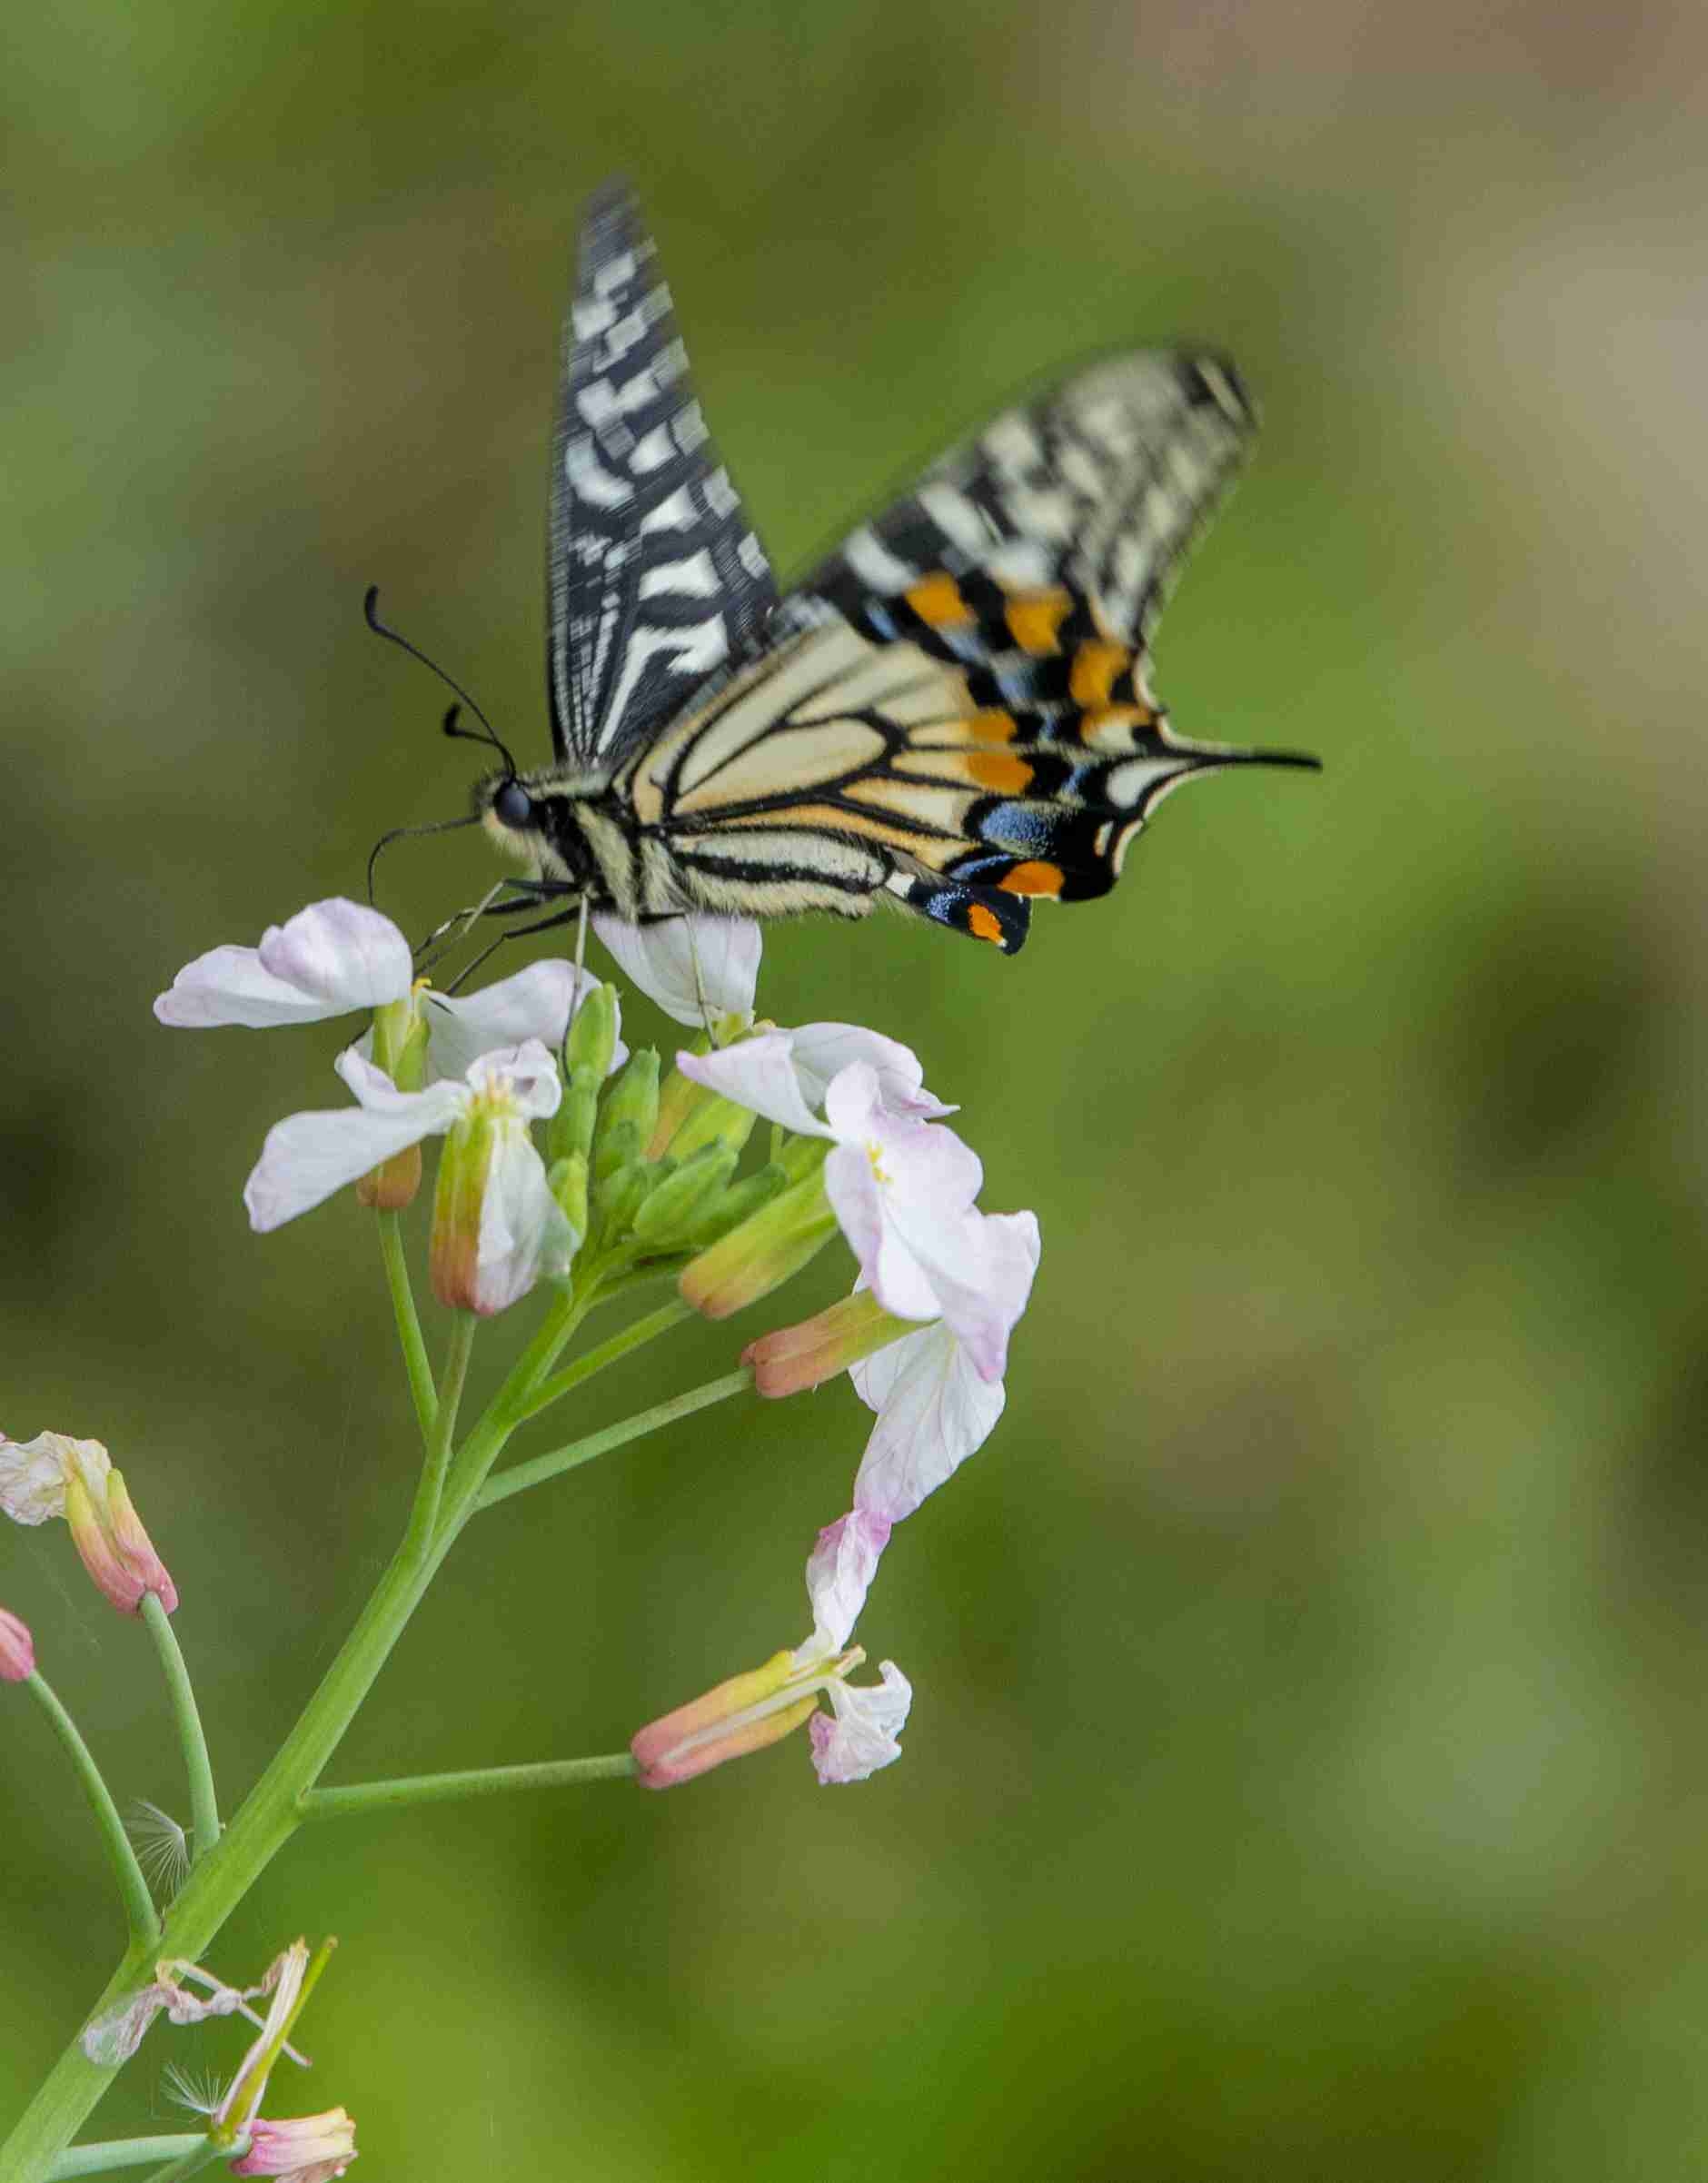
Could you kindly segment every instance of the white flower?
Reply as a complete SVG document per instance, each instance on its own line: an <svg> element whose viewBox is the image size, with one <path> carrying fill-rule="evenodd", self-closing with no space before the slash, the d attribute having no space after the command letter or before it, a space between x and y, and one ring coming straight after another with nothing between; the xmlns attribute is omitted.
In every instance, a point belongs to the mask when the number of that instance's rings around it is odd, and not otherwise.
<svg viewBox="0 0 1708 2183"><path fill-rule="evenodd" d="M820 1533L807 1565L807 1584L814 1618L813 1632L797 1649L777 1653L760 1668L730 1680L639 1732L631 1743L644 1787L670 1787L772 1741L809 1720L815 1770L823 1784L859 1781L900 1756L899 1738L910 1705L911 1686L893 1662L881 1662L879 1685L855 1686L846 1679L866 1659L862 1648L847 1645L891 1528L884 1518L856 1510ZM821 1692L833 1709L828 1717L816 1709Z"/></svg>
<svg viewBox="0 0 1708 2183"><path fill-rule="evenodd" d="M497 1309L540 1277L566 1271L578 1240L551 1195L527 1125L555 1112L561 1091L552 1056L538 1039L478 1059L462 1083L440 1082L417 1092L400 1092L376 1067L349 1048L335 1066L359 1101L357 1108L290 1116L271 1130L243 1193L253 1227L266 1232L319 1204L384 1160L431 1136L447 1134L465 1124L480 1135L481 1166L472 1235L464 1222L458 1228L458 1247L475 1255L463 1265L471 1286L458 1300L477 1310ZM467 1174L455 1178L461 1189L470 1187Z"/></svg>
<svg viewBox="0 0 1708 2183"><path fill-rule="evenodd" d="M422 1016L428 1032L427 1077L461 1077L482 1054L538 1039L556 1051L592 980L562 960L542 960L467 997L442 995L415 983L408 941L391 919L371 908L337 898L309 906L281 927L270 928L258 948L221 946L187 965L154 1005L158 1020L174 1027L268 1027L321 1021L359 1009L378 1010L406 1004ZM372 1030L358 1045L363 1058L373 1057ZM620 1041L612 1067L627 1057ZM394 1037L400 1046L406 1026L398 1026Z"/></svg>
<svg viewBox="0 0 1708 2183"><path fill-rule="evenodd" d="M631 982L677 1022L699 1029L709 1014L713 1021L730 1015L751 1017L762 944L760 927L750 919L700 916L670 918L646 925L630 924L608 912L593 912L591 921L596 934Z"/></svg>

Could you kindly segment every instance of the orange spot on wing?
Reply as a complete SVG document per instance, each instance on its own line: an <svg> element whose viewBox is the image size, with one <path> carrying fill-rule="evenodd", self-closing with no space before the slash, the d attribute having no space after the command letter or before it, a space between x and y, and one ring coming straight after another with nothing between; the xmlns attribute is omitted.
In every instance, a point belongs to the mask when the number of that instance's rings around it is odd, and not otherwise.
<svg viewBox="0 0 1708 2183"><path fill-rule="evenodd" d="M1013 794L1022 792L1032 781L1034 769L1024 759L1009 752L972 749L966 752L964 760L968 779L978 787L1002 793Z"/></svg>
<svg viewBox="0 0 1708 2183"><path fill-rule="evenodd" d="M1002 928L995 913L979 902L969 905L968 915L968 928L974 936L988 942L1000 945L1002 938Z"/></svg>
<svg viewBox="0 0 1708 2183"><path fill-rule="evenodd" d="M1027 897L1058 897L1064 882L1064 875L1060 868L1050 862L1040 860L1027 860L1017 864L998 884L1002 891Z"/></svg>
<svg viewBox="0 0 1708 2183"><path fill-rule="evenodd" d="M1131 654L1124 645L1089 640L1077 648L1070 670L1069 684L1071 698L1081 706L1105 705L1109 702L1116 679L1130 661Z"/></svg>
<svg viewBox="0 0 1708 2183"><path fill-rule="evenodd" d="M1080 740L1090 747L1111 751L1129 751L1136 748L1134 729L1155 730L1158 723L1157 715L1147 707L1133 705L1102 705L1087 709L1080 717L1077 727Z"/></svg>
<svg viewBox="0 0 1708 2183"><path fill-rule="evenodd" d="M1061 624L1072 610L1073 600L1066 590L1057 588L1038 592L1016 595L1006 605L1006 619L1016 640L1027 652L1039 657L1059 651L1058 635Z"/></svg>
<svg viewBox="0 0 1708 2183"><path fill-rule="evenodd" d="M911 587L905 595L908 603L919 618L932 628L966 625L976 618L962 597L958 584L948 573L939 571L928 576Z"/></svg>

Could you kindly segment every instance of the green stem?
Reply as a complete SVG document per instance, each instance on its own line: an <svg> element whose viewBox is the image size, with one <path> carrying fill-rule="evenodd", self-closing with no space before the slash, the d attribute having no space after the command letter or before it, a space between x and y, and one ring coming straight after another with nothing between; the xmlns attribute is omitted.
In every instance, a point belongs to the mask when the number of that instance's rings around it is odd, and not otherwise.
<svg viewBox="0 0 1708 2183"><path fill-rule="evenodd" d="M377 1216L382 1258L412 1399L424 1446L430 1444L437 1409L437 1400L432 1374L413 1298L399 1214L382 1210Z"/></svg>
<svg viewBox="0 0 1708 2183"><path fill-rule="evenodd" d="M214 2159L223 2157L229 2158L236 2151L235 2148L218 2148L204 2138L200 2147L164 2165L145 2179L145 2183L186 2183L186 2179L198 2172Z"/></svg>
<svg viewBox="0 0 1708 2183"><path fill-rule="evenodd" d="M162 1926L144 1878L113 1799L97 1765L71 1717L39 1672L32 1672L25 1681L55 1730L81 1780L99 1831L124 1905L133 1950L152 1948L159 1939Z"/></svg>
<svg viewBox="0 0 1708 2183"><path fill-rule="evenodd" d="M220 1824L216 1791L205 1737L188 1671L170 1618L157 1594L144 1593L140 1612L154 1642L165 1679L184 1761L190 1797L194 1861L204 1856L219 1839Z"/></svg>
<svg viewBox="0 0 1708 2183"><path fill-rule="evenodd" d="M750 1367L744 1367L552 1452L509 1468L486 1481L473 1500L476 1511L488 1509L511 1495L560 1475L602 1454L712 1404L750 1389L754 1382Z"/></svg>
<svg viewBox="0 0 1708 2183"><path fill-rule="evenodd" d="M212 1939L300 1822L299 1802L329 1761L469 1514L526 1401L598 1297L597 1272L583 1293L561 1295L446 1472L435 1527L425 1553L407 1535L303 1712L213 1849L195 1867L166 1913L163 1928L134 1941L89 2014L97 2018L144 1986L158 1956L201 1960ZM89 2059L78 2037L65 2050L0 2150L0 2183L36 2183L113 2080L112 2069Z"/></svg>
<svg viewBox="0 0 1708 2183"><path fill-rule="evenodd" d="M541 1384L530 1397L521 1414L523 1419L531 1417L627 1354L660 1335L692 1315L692 1307L677 1297L581 1355L558 1374Z"/></svg>
<svg viewBox="0 0 1708 2183"><path fill-rule="evenodd" d="M170 2159L175 2165L184 2158L199 2151L207 2158L214 2156L205 2132L101 2141L70 2147L55 2158L45 2171L46 2183L69 2183L70 2178Z"/></svg>
<svg viewBox="0 0 1708 2183"><path fill-rule="evenodd" d="M307 1791L299 1803L301 1815L305 1821L341 1818L412 1805L454 1801L472 1797L577 1785L588 1781L632 1778L638 1771L631 1753L624 1751L576 1759L406 1777Z"/></svg>
<svg viewBox="0 0 1708 2183"><path fill-rule="evenodd" d="M444 1483L450 1463L452 1439L478 1321L475 1314L460 1310L454 1315L445 1364L437 1397L434 1419L403 1550L419 1557L427 1553L438 1519Z"/></svg>

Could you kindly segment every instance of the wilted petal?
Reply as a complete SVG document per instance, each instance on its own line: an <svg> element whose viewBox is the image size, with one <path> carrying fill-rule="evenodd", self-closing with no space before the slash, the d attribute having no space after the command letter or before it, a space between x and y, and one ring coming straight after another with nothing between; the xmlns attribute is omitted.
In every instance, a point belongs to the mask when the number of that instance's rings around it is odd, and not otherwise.
<svg viewBox="0 0 1708 2183"><path fill-rule="evenodd" d="M553 958L533 964L515 975L464 997L427 991L422 997L430 1034L430 1059L432 1075L443 1077L462 1077L476 1060L495 1050L538 1039L555 1054L581 1000L599 982L583 969L579 982L572 964ZM613 1067L627 1058L627 1049L619 1039L613 1057Z"/></svg>
<svg viewBox="0 0 1708 2183"><path fill-rule="evenodd" d="M32 1526L65 1514L67 1481L75 1473L94 1499L104 1500L106 1482L113 1465L104 1444L45 1431L22 1444L0 1437L0 1511L20 1523Z"/></svg>
<svg viewBox="0 0 1708 2183"><path fill-rule="evenodd" d="M861 1398L879 1414L855 1482L855 1506L897 1523L909 1516L990 1434L1002 1413L1006 1396L1002 1383L983 1380L953 1333L941 1322L908 1336L851 1367L850 1375Z"/></svg>
<svg viewBox="0 0 1708 2183"><path fill-rule="evenodd" d="M413 967L407 940L390 919L368 907L335 898L303 909L281 928L270 928L257 949L226 945L203 955L179 972L171 989L155 999L154 1012L159 1021L176 1027L259 1027L311 1022L399 999L410 992Z"/></svg>
<svg viewBox="0 0 1708 2183"><path fill-rule="evenodd" d="M841 1651L853 1630L890 1533L891 1523L878 1512L857 1509L820 1532L806 1567L806 1582L815 1622L813 1635L795 1652L797 1665L805 1665L810 1659Z"/></svg>
<svg viewBox="0 0 1708 2183"><path fill-rule="evenodd" d="M815 1712L809 1723L815 1769L821 1785L833 1785L860 1781L901 1757L899 1739L910 1710L912 1692L909 1681L893 1661L880 1662L881 1684L863 1687L833 1681L826 1691L833 1713Z"/></svg>
<svg viewBox="0 0 1708 2183"><path fill-rule="evenodd" d="M231 2164L229 2173L242 2177L268 2176L293 2178L295 2183L324 2183L340 2175L355 2157L354 2123L344 2109L340 2107L316 2116L273 2120L257 2116L247 2125L251 2148L245 2156Z"/></svg>
<svg viewBox="0 0 1708 2183"><path fill-rule="evenodd" d="M606 912L592 914L593 930L630 979L677 1022L700 1029L707 1011L713 1017L752 1011L762 945L760 927L750 919L696 916L675 918L643 926L631 925Z"/></svg>

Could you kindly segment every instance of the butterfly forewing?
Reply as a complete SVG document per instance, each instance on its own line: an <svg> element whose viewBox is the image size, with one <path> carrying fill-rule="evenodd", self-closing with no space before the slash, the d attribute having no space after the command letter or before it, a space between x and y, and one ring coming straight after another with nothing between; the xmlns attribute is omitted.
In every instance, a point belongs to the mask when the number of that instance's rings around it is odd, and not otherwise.
<svg viewBox="0 0 1708 2183"><path fill-rule="evenodd" d="M585 766L641 743L761 627L777 596L769 563L730 479L708 437L669 293L630 191L613 184L592 201L583 223L576 289L564 334L563 365L553 442L548 543L548 676L555 749L560 760Z"/></svg>

